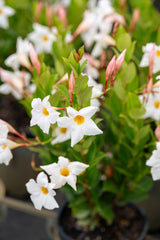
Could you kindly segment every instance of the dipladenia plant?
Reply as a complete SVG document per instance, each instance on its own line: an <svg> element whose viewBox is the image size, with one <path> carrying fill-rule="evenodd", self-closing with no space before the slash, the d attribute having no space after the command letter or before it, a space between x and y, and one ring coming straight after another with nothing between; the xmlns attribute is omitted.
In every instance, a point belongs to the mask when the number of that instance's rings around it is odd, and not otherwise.
<svg viewBox="0 0 160 240"><path fill-rule="evenodd" d="M115 206L143 200L148 196L148 192L152 186L152 180L160 179L160 167L159 160L160 144L160 85L159 81L160 43L153 38L153 34L147 24L146 18L147 12L153 10L149 2L146 8L137 0L130 2L132 13L128 13L127 1L114 1L115 9L111 1L107 0L91 1L74 0L70 1L59 1L50 6L47 2L39 1L33 5L34 16L29 24L29 31L15 39L15 47L4 60L4 64L0 69L1 82L0 93L11 94L23 104L30 118L30 130L34 136L30 139L20 133L7 122L0 120L0 163L8 165L12 158L12 148L25 146L33 151L38 152L43 162L39 166L35 166L32 160L32 166L37 172L37 179L28 179L26 187L35 208L39 210L44 208L51 210L59 207L56 198L56 190L61 189L66 193L73 216L77 218L77 224L93 230L101 218L110 224L114 220ZM0 12L5 9L3 0L0 6ZM159 29L159 22L155 19L155 29ZM10 16L14 18L13 12L10 8ZM141 14L141 8L145 9L145 14ZM8 27L7 14L4 18ZM159 40L159 32L155 38ZM75 18L75 12L79 13Z"/></svg>

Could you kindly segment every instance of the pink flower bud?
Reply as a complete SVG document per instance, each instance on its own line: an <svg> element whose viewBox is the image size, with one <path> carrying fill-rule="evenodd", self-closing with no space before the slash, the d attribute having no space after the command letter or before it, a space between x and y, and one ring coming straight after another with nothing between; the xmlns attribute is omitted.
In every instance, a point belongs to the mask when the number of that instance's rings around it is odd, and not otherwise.
<svg viewBox="0 0 160 240"><path fill-rule="evenodd" d="M124 61L126 50L125 48L123 51L118 57L116 61L115 76L120 69L121 68Z"/></svg>
<svg viewBox="0 0 160 240"><path fill-rule="evenodd" d="M134 32L135 28L140 16L140 12L139 8L136 8L133 13L133 16L131 22L131 27L130 31L133 32Z"/></svg>
<svg viewBox="0 0 160 240"><path fill-rule="evenodd" d="M53 11L52 10L52 6L50 5L49 4L46 8L46 13L47 23L49 27L52 27L52 15Z"/></svg>
<svg viewBox="0 0 160 240"><path fill-rule="evenodd" d="M150 78L148 83L147 86L147 92L148 96L152 91L153 85L153 80L154 79Z"/></svg>
<svg viewBox="0 0 160 240"><path fill-rule="evenodd" d="M7 126L10 133L16 134L17 132L9 123L1 119L0 120L0 124L3 124Z"/></svg>
<svg viewBox="0 0 160 240"><path fill-rule="evenodd" d="M41 66L40 61L39 61L37 53L36 53L34 48L32 44L30 42L30 50L29 54L31 61L37 72L38 76L40 76L40 72Z"/></svg>
<svg viewBox="0 0 160 240"><path fill-rule="evenodd" d="M148 79L152 78L154 64L155 52L155 44L154 42L152 49L149 54L149 68Z"/></svg>
<svg viewBox="0 0 160 240"><path fill-rule="evenodd" d="M2 68L0 68L0 73L1 77L4 82L9 83L10 81L9 77L7 73L7 71L6 71Z"/></svg>
<svg viewBox="0 0 160 240"><path fill-rule="evenodd" d="M74 78L73 70L72 70L69 81L70 97L70 106L72 106L73 98L73 93L75 81L75 76Z"/></svg>
<svg viewBox="0 0 160 240"><path fill-rule="evenodd" d="M127 0L119 0L120 3L120 7L122 11L123 11L126 5Z"/></svg>
<svg viewBox="0 0 160 240"><path fill-rule="evenodd" d="M69 88L71 93L73 93L74 86L75 82L75 78L73 72L73 70L72 70L69 81Z"/></svg>
<svg viewBox="0 0 160 240"><path fill-rule="evenodd" d="M27 145L24 143L18 143L14 142L16 141L8 140L9 147L11 150L19 147L23 147Z"/></svg>
<svg viewBox="0 0 160 240"><path fill-rule="evenodd" d="M118 21L117 23L116 21L113 27L112 36L115 37L117 33L119 25Z"/></svg>
<svg viewBox="0 0 160 240"><path fill-rule="evenodd" d="M116 22L122 25L125 25L125 20L123 16L119 14L114 12L114 13L111 14L106 17L104 21L106 23L112 23Z"/></svg>
<svg viewBox="0 0 160 240"><path fill-rule="evenodd" d="M114 55L108 65L106 69L106 78L105 82L104 93L106 91L108 82L110 78L111 78L113 73L115 69L116 63L116 56Z"/></svg>
<svg viewBox="0 0 160 240"><path fill-rule="evenodd" d="M109 79L111 76L115 68L116 64L116 56L114 55L111 60L108 64L107 68L106 69L106 79Z"/></svg>
<svg viewBox="0 0 160 240"><path fill-rule="evenodd" d="M91 56L89 53L86 53L84 54L87 59L89 64L96 68L99 68L100 66L100 61Z"/></svg>
<svg viewBox="0 0 160 240"><path fill-rule="evenodd" d="M83 32L84 32L89 29L93 24L94 26L95 17L88 11L86 11L85 14L83 21L80 23L75 32L73 35L73 37L72 41L80 34Z"/></svg>
<svg viewBox="0 0 160 240"><path fill-rule="evenodd" d="M154 132L155 135L158 141L160 141L160 125L158 125Z"/></svg>
<svg viewBox="0 0 160 240"><path fill-rule="evenodd" d="M59 19L63 24L64 22L64 24L66 27L68 23L67 19L67 15L66 10L63 5L59 4L58 5L56 13Z"/></svg>
<svg viewBox="0 0 160 240"><path fill-rule="evenodd" d="M38 1L38 2L35 9L35 15L36 21L39 21L39 19L43 9L43 1L39 0L41 1Z"/></svg>

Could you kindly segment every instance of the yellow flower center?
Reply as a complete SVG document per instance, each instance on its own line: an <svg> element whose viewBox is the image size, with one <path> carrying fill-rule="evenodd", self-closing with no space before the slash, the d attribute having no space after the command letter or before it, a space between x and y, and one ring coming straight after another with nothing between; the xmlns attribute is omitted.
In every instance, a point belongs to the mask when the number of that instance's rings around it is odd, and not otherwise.
<svg viewBox="0 0 160 240"><path fill-rule="evenodd" d="M8 147L7 146L5 143L2 147L3 151L4 150Z"/></svg>
<svg viewBox="0 0 160 240"><path fill-rule="evenodd" d="M2 10L0 8L0 14L2 14Z"/></svg>
<svg viewBox="0 0 160 240"><path fill-rule="evenodd" d="M48 41L48 38L45 34L42 39L44 40L42 41L46 41L44 42Z"/></svg>
<svg viewBox="0 0 160 240"><path fill-rule="evenodd" d="M42 193L46 195L47 193L48 195L48 189L42 186L41 189Z"/></svg>
<svg viewBox="0 0 160 240"><path fill-rule="evenodd" d="M83 116L79 115L78 115L72 119L79 125L83 124L85 120L85 118Z"/></svg>
<svg viewBox="0 0 160 240"><path fill-rule="evenodd" d="M60 132L63 134L65 134L67 130L67 128L60 128Z"/></svg>
<svg viewBox="0 0 160 240"><path fill-rule="evenodd" d="M157 108L158 109L160 105L160 101L155 101L154 104L155 108Z"/></svg>
<svg viewBox="0 0 160 240"><path fill-rule="evenodd" d="M49 114L48 110L44 107L42 113L46 116L50 115Z"/></svg>
<svg viewBox="0 0 160 240"><path fill-rule="evenodd" d="M160 56L160 50L156 50L156 54L159 58Z"/></svg>
<svg viewBox="0 0 160 240"><path fill-rule="evenodd" d="M67 177L68 176L70 172L68 168L64 168L60 170L60 174L63 176Z"/></svg>

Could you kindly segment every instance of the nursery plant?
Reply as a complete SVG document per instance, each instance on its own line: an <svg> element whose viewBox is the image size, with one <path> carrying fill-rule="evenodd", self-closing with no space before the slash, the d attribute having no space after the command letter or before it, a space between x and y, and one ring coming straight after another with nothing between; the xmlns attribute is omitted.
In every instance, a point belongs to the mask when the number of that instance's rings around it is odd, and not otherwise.
<svg viewBox="0 0 160 240"><path fill-rule="evenodd" d="M116 219L119 207L125 206L129 203L140 201L148 197L148 193L152 186L152 181L160 178L159 169L160 109L159 78L158 73L160 69L159 23L158 14L150 1L112 1L80 1L72 0L54 4L41 1L26 5L26 11L32 12L33 19L24 35L17 36L16 45L2 64L0 72L2 82L0 88L0 92L4 94L13 94L17 100L24 106L30 118L30 130L33 134L31 139L20 133L2 119L0 123L0 133L1 145L0 162L8 165L12 157L11 148L26 146L33 151L38 152L43 164L37 167L32 160L32 166L37 172L37 179L28 179L26 186L35 208L39 210L43 207L51 210L59 207L56 201L56 190L60 188L64 191L69 202L68 205L79 229L88 229L92 231L103 222L111 225ZM11 16L13 22L19 17L15 10L9 11L16 16ZM122 221L120 225L128 226L126 221ZM3 0L0 9L5 10ZM11 8L15 5L7 1ZM139 235L133 235L133 239L137 239ZM154 17L151 22L150 18L152 13ZM5 29L5 35L10 30ZM10 27L3 24L3 28ZM8 67L4 70L4 64Z"/></svg>

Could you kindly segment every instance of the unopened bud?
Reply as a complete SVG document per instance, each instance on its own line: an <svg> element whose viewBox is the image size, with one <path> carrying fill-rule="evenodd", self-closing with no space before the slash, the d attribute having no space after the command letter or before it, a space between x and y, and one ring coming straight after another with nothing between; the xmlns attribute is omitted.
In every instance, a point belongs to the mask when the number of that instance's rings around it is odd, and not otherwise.
<svg viewBox="0 0 160 240"><path fill-rule="evenodd" d="M136 8L133 13L133 16L131 22L131 32L134 32L135 28L140 16L140 12L139 8Z"/></svg>
<svg viewBox="0 0 160 240"><path fill-rule="evenodd" d="M46 13L47 23L49 27L52 27L52 12L53 14L52 10L52 6L50 5L49 4L46 8Z"/></svg>
<svg viewBox="0 0 160 240"><path fill-rule="evenodd" d="M72 108L73 96L73 91L75 82L75 78L73 72L73 70L72 70L69 81L70 97L70 105Z"/></svg>
<svg viewBox="0 0 160 240"><path fill-rule="evenodd" d="M38 56L32 44L30 42L30 50L29 54L31 61L37 72L38 76L40 76L40 72L41 66L40 62L38 58Z"/></svg>
<svg viewBox="0 0 160 240"><path fill-rule="evenodd" d="M153 43L153 46L149 54L149 68L148 79L152 78L154 64L155 54L155 43Z"/></svg>
<svg viewBox="0 0 160 240"><path fill-rule="evenodd" d="M108 165L107 165L105 169L105 176L108 178L112 178L113 176L113 170L112 166Z"/></svg>
<svg viewBox="0 0 160 240"><path fill-rule="evenodd" d="M10 133L16 134L17 132L9 123L1 119L0 120L0 124L5 124L7 126Z"/></svg>
<svg viewBox="0 0 160 240"><path fill-rule="evenodd" d="M71 93L73 93L74 86L75 82L75 78L73 72L73 70L72 70L69 81L69 88Z"/></svg>
<svg viewBox="0 0 160 240"><path fill-rule="evenodd" d="M118 71L119 71L123 64L126 52L126 49L123 50L123 51L118 57L116 61L115 74L116 75Z"/></svg>
<svg viewBox="0 0 160 240"><path fill-rule="evenodd" d="M35 17L36 19L34 20L38 22L43 9L43 3L41 0L39 1L38 2L35 9Z"/></svg>
<svg viewBox="0 0 160 240"><path fill-rule="evenodd" d="M59 4L58 5L56 13L59 19L63 24L64 22L64 24L66 27L68 23L67 20L67 15L66 10L63 5Z"/></svg>
<svg viewBox="0 0 160 240"><path fill-rule="evenodd" d="M147 86L147 92L148 96L152 91L153 87L153 80L154 79L150 78L148 83Z"/></svg>
<svg viewBox="0 0 160 240"><path fill-rule="evenodd" d="M160 141L160 125L158 125L154 132L155 135L158 141Z"/></svg>
<svg viewBox="0 0 160 240"><path fill-rule="evenodd" d="M7 73L7 71L6 71L2 68L0 68L0 74L3 81L7 83L8 82L10 81L9 77Z"/></svg>

